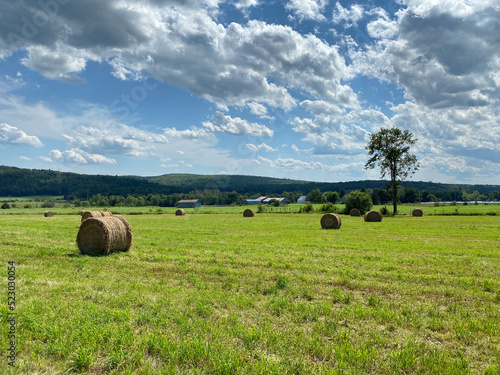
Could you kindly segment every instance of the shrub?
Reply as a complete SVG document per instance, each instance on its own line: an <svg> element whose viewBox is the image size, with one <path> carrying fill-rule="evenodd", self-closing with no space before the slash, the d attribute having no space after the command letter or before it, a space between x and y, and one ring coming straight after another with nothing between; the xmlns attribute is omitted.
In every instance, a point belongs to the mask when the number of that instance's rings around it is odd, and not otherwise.
<svg viewBox="0 0 500 375"><path fill-rule="evenodd" d="M385 206L381 208L380 211L383 215L388 215L389 213L389 211L386 206Z"/></svg>
<svg viewBox="0 0 500 375"><path fill-rule="evenodd" d="M335 205L331 203L327 203L322 205L319 210L320 212L329 213L338 213L339 211L339 210Z"/></svg>
<svg viewBox="0 0 500 375"><path fill-rule="evenodd" d="M47 200L49 201L45 201L41 206L41 207L46 208L50 208L55 207L55 202L51 200Z"/></svg>
<svg viewBox="0 0 500 375"><path fill-rule="evenodd" d="M373 205L372 200L370 195L366 193L358 191L355 191L350 193L347 197L345 201L345 208L344 212L348 214L353 208L357 208L362 214L370 210Z"/></svg>
<svg viewBox="0 0 500 375"><path fill-rule="evenodd" d="M24 207L26 209L31 209L32 207L33 206L29 204L25 204Z"/></svg>
<svg viewBox="0 0 500 375"><path fill-rule="evenodd" d="M314 212L314 208L312 204L308 204L306 205L301 207L299 212L305 213L309 213Z"/></svg>
<svg viewBox="0 0 500 375"><path fill-rule="evenodd" d="M259 204L257 208L257 212L259 213L263 213L268 211L268 208L262 204Z"/></svg>
<svg viewBox="0 0 500 375"><path fill-rule="evenodd" d="M9 204L5 202L5 203L2 204L1 208L4 209L9 209L11 208Z"/></svg>

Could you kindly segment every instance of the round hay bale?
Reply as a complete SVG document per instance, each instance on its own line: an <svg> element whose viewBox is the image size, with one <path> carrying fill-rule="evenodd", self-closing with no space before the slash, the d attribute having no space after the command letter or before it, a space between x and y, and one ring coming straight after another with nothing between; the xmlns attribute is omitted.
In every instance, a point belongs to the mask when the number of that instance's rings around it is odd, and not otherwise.
<svg viewBox="0 0 500 375"><path fill-rule="evenodd" d="M45 213L44 211L44 217L53 217L54 215L54 213L50 211L46 211Z"/></svg>
<svg viewBox="0 0 500 375"><path fill-rule="evenodd" d="M417 217L422 217L423 215L423 210L419 208L414 208L412 212L412 216Z"/></svg>
<svg viewBox="0 0 500 375"><path fill-rule="evenodd" d="M178 209L175 213L176 216L184 216L186 214L185 210L181 209Z"/></svg>
<svg viewBox="0 0 500 375"><path fill-rule="evenodd" d="M103 216L101 212L99 211L82 211L82 216L81 220L82 222L87 219L90 218L102 217Z"/></svg>
<svg viewBox="0 0 500 375"><path fill-rule="evenodd" d="M129 251L132 245L132 241L133 237L130 225L126 219L118 215L113 216L99 217L90 217L82 222L77 237L77 244L82 254L91 255L105 255L119 251Z"/></svg>
<svg viewBox="0 0 500 375"><path fill-rule="evenodd" d="M351 209L349 214L351 215L349 216L361 216L361 213L359 209L355 208L353 208L354 209Z"/></svg>
<svg viewBox="0 0 500 375"><path fill-rule="evenodd" d="M255 212L251 209L247 209L243 212L243 216L246 217L253 217L255 216Z"/></svg>
<svg viewBox="0 0 500 375"><path fill-rule="evenodd" d="M111 212L107 211L101 211L101 215L102 217L113 216Z"/></svg>
<svg viewBox="0 0 500 375"><path fill-rule="evenodd" d="M339 229L341 226L341 219L339 215L332 213L328 213L324 215L323 215L321 219L321 225L323 229Z"/></svg>
<svg viewBox="0 0 500 375"><path fill-rule="evenodd" d="M378 211L369 211L365 213L364 217L364 221L367 222L381 222L383 217L382 213Z"/></svg>

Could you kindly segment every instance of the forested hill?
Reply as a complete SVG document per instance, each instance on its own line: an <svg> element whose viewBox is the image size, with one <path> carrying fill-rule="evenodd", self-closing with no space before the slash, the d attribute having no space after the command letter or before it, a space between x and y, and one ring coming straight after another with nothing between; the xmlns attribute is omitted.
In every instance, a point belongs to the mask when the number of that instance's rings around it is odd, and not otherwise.
<svg viewBox="0 0 500 375"><path fill-rule="evenodd" d="M0 196L11 196L62 195L82 198L99 194L104 196L115 195L136 195L186 193L199 190L218 190L224 192L235 191L243 195L251 195L258 194L267 195L280 194L286 191L306 194L315 189L319 189L323 192L344 190L348 192L353 190L368 189L385 189L388 181L375 181L369 180L333 183L317 182L239 175L214 175L170 174L153 177L90 175L44 170L23 169L14 167L0 166ZM500 185L456 185L427 182L415 182L409 181L402 184L406 188L416 188L421 191L427 191L434 194L446 191L476 191L484 193L500 190Z"/></svg>

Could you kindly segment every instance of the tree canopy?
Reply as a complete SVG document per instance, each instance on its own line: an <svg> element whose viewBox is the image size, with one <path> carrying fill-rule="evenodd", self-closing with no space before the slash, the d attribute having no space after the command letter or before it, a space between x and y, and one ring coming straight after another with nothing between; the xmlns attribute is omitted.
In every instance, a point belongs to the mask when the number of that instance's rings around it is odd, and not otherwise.
<svg viewBox="0 0 500 375"><path fill-rule="evenodd" d="M414 173L419 167L416 155L410 153L410 149L417 141L408 130L401 130L397 128L383 128L378 132L370 135L370 141L366 148L370 157L365 165L365 169L373 169L378 166L380 168L382 179L389 175L390 179L389 184L392 188L394 215L397 211L398 193L399 182L404 180Z"/></svg>

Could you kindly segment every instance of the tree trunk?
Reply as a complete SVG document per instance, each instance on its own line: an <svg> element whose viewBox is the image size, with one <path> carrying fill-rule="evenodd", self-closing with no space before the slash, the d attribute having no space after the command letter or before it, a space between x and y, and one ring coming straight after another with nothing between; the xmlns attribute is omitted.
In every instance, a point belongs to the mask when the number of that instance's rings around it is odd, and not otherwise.
<svg viewBox="0 0 500 375"><path fill-rule="evenodd" d="M397 176L396 169L396 164L397 163L393 162L391 168L391 177L393 196L393 215L396 215L397 210L398 194L398 183L396 180L396 174Z"/></svg>
<svg viewBox="0 0 500 375"><path fill-rule="evenodd" d="M398 194L398 185L396 181L393 181L392 186L393 184L393 215L396 215L397 210Z"/></svg>

